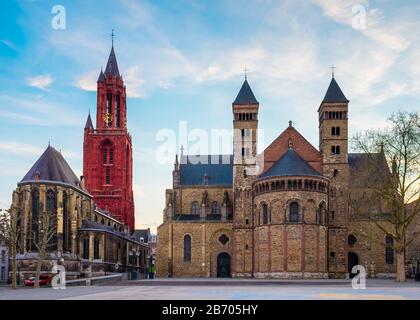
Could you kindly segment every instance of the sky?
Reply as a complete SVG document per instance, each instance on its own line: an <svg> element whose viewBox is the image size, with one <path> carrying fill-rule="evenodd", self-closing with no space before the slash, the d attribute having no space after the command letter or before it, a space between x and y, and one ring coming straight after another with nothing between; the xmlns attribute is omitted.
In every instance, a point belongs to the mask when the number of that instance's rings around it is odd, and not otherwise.
<svg viewBox="0 0 420 320"><path fill-rule="evenodd" d="M95 122L96 98L96 83L101 67L105 67L111 46L111 30L115 29L114 46L120 70L127 87L128 127L133 139L134 183L136 227L155 229L162 221L165 189L171 187L174 154L181 144L180 127L187 125L187 131L201 130L209 135L212 129L232 129L231 105L244 81L244 69L254 93L260 103L259 126L265 131L258 147L260 152L287 127L289 120L314 146L318 146L317 110L331 79L331 65L335 66L335 78L349 101L349 134L386 127L388 116L399 110L420 111L420 5L419 1L317 0L253 0L165 0L143 1L125 0L77 1L5 0L0 3L0 208L10 207L12 191L49 144L60 150L77 175L82 175L82 154L83 130L89 109ZM160 138L169 129L177 137L166 157L159 156L163 142ZM212 153L230 152L230 146L225 147Z"/></svg>

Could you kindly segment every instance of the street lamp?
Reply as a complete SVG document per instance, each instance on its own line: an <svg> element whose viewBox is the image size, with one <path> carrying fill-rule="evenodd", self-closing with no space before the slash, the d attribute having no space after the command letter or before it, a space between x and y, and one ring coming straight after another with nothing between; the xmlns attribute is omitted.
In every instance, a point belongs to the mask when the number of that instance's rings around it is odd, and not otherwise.
<svg viewBox="0 0 420 320"><path fill-rule="evenodd" d="M131 275L130 279L133 280L137 280L137 276L136 265L137 260L140 254L140 252L137 248L136 250L129 250L129 257L131 258L132 266L131 271Z"/></svg>

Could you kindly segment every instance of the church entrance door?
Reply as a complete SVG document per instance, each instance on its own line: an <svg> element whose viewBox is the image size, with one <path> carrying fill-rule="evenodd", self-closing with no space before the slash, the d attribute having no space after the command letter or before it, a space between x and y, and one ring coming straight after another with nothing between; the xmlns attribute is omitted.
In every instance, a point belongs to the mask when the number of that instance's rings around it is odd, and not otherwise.
<svg viewBox="0 0 420 320"><path fill-rule="evenodd" d="M231 258L229 254L222 252L224 253L220 253L217 258L217 277L225 278L230 277L231 277Z"/></svg>
<svg viewBox="0 0 420 320"><path fill-rule="evenodd" d="M350 278L352 278L358 273L352 273L352 269L354 266L359 264L358 254L357 256L357 254L353 252L349 252L348 255L348 271Z"/></svg>

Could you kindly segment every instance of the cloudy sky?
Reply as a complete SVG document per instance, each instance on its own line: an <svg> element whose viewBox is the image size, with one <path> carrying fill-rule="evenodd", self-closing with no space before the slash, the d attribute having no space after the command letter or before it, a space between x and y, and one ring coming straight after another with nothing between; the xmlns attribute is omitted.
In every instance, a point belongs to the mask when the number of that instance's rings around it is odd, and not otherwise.
<svg viewBox="0 0 420 320"><path fill-rule="evenodd" d="M171 0L137 1L132 0L68 1L7 0L0 3L0 110L1 114L0 139L0 208L9 207L13 189L50 142L54 147L61 150L78 176L82 174L82 149L83 129L89 109L94 113L96 106L96 82L100 69L106 65L111 43L111 28L115 29L115 49L120 70L126 83L128 94L129 130L133 137L136 220L137 227L150 226L153 230L161 223L165 189L171 186L172 161L158 161L156 153L162 143L157 138L163 129L171 129L178 135L179 121L186 121L188 129L230 129L232 124L231 105L243 81L245 66L248 70L248 79L260 104L259 126L264 129L264 140L259 145L260 151L286 128L289 120L314 146L318 146L317 109L331 78L331 64L335 65L336 79L350 102L350 133L386 126L386 117L398 110L420 110L420 5L417 1L318 0L306 1L256 0L252 1L234 0ZM53 8L57 3L65 7L65 29L53 28L56 14Z"/></svg>

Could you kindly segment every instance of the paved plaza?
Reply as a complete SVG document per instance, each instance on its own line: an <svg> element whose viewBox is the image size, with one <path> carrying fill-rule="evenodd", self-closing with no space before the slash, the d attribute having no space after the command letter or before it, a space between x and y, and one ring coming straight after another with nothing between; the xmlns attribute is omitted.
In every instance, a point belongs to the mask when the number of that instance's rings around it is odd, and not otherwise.
<svg viewBox="0 0 420 320"><path fill-rule="evenodd" d="M152 280L125 281L108 285L69 287L63 290L55 290L51 288L20 288L14 291L8 287L0 287L0 300L59 300L63 299L80 300L185 300L258 300L262 299L273 300L283 300L287 299L298 300L353 299L381 300L385 299L398 300L420 300L420 282L409 281L400 285L391 280L368 279L365 290L353 290L350 280L240 280L232 279L228 280L214 279L159 279Z"/></svg>

